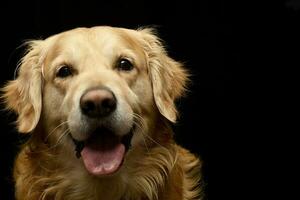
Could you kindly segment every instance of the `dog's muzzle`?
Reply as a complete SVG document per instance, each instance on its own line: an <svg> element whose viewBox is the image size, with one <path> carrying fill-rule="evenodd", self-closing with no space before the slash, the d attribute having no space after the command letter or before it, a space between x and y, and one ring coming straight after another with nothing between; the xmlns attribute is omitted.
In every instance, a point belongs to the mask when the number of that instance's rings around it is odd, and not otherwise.
<svg viewBox="0 0 300 200"><path fill-rule="evenodd" d="M87 133L84 134L88 136L83 140L77 140L73 137L72 137L75 147L76 157L81 158L87 170L90 174L98 176L112 174L117 171L121 167L125 157L125 155L130 147L132 136L133 138L134 127L132 127L128 133L124 133L116 132L115 127L115 122L111 121L116 113L117 104L117 100L113 92L109 88L103 87L98 87L87 90L81 97L79 104L82 115L90 127Z"/></svg>

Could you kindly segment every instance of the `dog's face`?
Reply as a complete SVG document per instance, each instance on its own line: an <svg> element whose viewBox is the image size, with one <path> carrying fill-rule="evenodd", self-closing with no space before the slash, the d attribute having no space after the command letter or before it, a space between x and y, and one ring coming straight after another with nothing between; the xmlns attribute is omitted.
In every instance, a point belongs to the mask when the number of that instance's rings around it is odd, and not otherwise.
<svg viewBox="0 0 300 200"><path fill-rule="evenodd" d="M180 64L168 57L158 39L150 29L134 30L106 27L95 27L90 29L84 28L76 29L53 36L45 40L31 42L29 51L22 60L18 78L7 85L4 89L4 96L7 103L7 107L17 112L18 116L17 126L20 132L27 133L36 131L37 127L43 132L43 138L52 144L65 143L72 143L73 139L76 144L82 146L78 150L87 171L92 175L101 176L115 173L122 165L130 145L134 149L144 145L144 137L153 137L158 119L162 119L176 122L176 109L173 101L182 94L187 77L186 72L182 69ZM65 145L66 151L72 151L72 145Z"/></svg>

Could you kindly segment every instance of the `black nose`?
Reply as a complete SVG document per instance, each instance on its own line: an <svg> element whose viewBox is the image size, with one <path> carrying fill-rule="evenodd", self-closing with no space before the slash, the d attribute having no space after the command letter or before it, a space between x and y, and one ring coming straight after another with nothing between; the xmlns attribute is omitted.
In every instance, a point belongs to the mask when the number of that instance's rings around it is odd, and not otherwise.
<svg viewBox="0 0 300 200"><path fill-rule="evenodd" d="M95 89L89 90L82 95L80 101L80 107L83 114L89 117L93 118L106 117L116 109L116 99L112 91L106 88L99 88Z"/></svg>

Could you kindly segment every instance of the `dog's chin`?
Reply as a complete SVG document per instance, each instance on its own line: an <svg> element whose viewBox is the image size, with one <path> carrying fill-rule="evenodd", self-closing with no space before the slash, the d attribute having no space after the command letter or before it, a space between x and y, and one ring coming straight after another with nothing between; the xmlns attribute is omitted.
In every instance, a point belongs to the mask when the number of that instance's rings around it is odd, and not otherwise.
<svg viewBox="0 0 300 200"><path fill-rule="evenodd" d="M77 141L73 139L75 143L76 147L76 151L77 157L81 157L84 165L87 171L92 175L100 177L103 176L109 176L114 174L119 171L119 170L123 164L126 154L129 149L131 145L131 140L133 136L134 127L124 136L118 136L106 128L101 127L97 129L91 133L89 138L84 141Z"/></svg>

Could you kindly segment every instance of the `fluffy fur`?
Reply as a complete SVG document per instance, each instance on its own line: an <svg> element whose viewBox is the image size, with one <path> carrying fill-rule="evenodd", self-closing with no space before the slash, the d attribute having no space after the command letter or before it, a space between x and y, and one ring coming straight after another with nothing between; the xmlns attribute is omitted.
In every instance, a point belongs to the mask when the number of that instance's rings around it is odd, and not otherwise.
<svg viewBox="0 0 300 200"><path fill-rule="evenodd" d="M174 143L172 130L169 123L176 123L177 113L174 101L184 94L188 74L181 64L168 56L161 42L152 29L131 30L127 29L107 27L93 27L76 29L55 35L44 40L32 41L28 43L28 51L20 63L19 75L17 79L9 82L3 89L3 95L7 108L17 113L18 117L16 124L20 133L31 134L29 141L24 145L15 162L14 175L16 190L16 199L21 200L49 199L80 200L190 200L201 199L200 172L201 163L197 157ZM76 130L86 130L81 126L90 126L90 121L81 121L80 114L76 105L78 98L85 89L100 85L110 87L120 102L118 116L125 117L122 122L112 119L114 126L120 126L126 128L127 124L135 123L137 128L132 139L132 147L126 155L124 163L120 170L111 176L103 177L96 177L88 173L84 167L81 159L77 159L74 152L74 145L69 135L76 137L82 137ZM121 72L112 67L117 58L122 56L129 57L134 64L135 69L130 72ZM54 76L59 67L66 64L71 65L75 71L73 76L63 80Z"/></svg>

